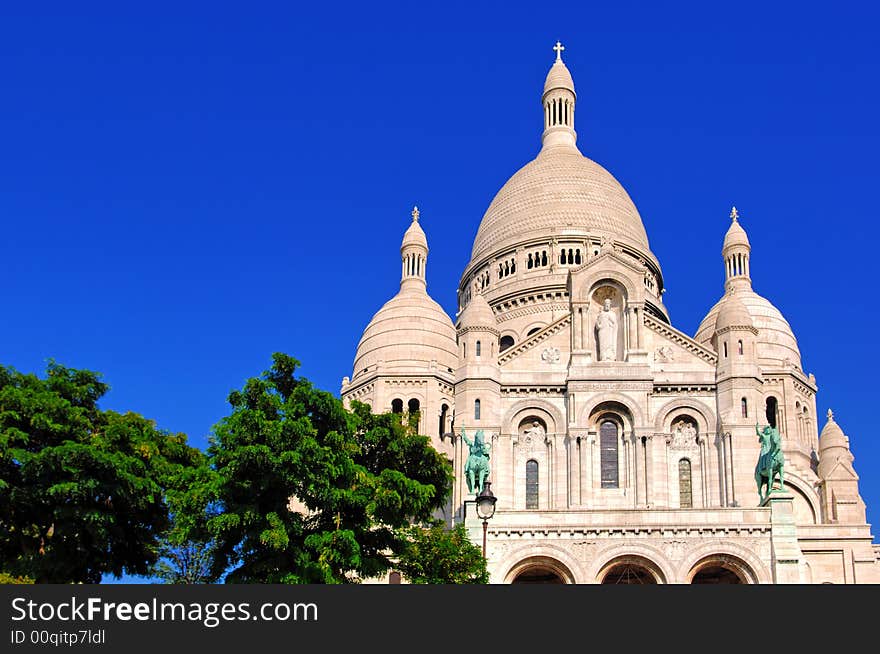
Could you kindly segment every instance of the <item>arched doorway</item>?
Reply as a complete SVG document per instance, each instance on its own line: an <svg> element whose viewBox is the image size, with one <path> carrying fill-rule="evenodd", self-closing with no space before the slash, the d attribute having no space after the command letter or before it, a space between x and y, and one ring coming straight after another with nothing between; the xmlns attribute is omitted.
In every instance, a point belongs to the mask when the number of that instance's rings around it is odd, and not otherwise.
<svg viewBox="0 0 880 654"><path fill-rule="evenodd" d="M568 567L556 559L545 556L534 556L523 560L513 566L505 578L507 583L516 584L574 584L574 579Z"/></svg>
<svg viewBox="0 0 880 654"><path fill-rule="evenodd" d="M514 584L564 584L565 582L559 574L551 568L542 566L535 566L525 569L517 574L511 583Z"/></svg>
<svg viewBox="0 0 880 654"><path fill-rule="evenodd" d="M755 578L753 573L743 561L730 555L719 554L707 557L699 561L692 569L689 575L690 583L695 584L746 584L755 583Z"/></svg>
<svg viewBox="0 0 880 654"><path fill-rule="evenodd" d="M624 585L655 584L664 583L663 575L657 566L649 560L639 556L625 556L614 559L604 566L598 577L600 584L620 584Z"/></svg>

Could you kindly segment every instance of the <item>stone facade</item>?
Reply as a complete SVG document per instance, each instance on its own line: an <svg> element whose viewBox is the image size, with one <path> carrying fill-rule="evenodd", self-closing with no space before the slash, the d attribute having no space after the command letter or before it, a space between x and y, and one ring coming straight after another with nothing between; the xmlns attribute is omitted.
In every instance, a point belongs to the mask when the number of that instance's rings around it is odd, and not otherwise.
<svg viewBox="0 0 880 654"><path fill-rule="evenodd" d="M459 312L455 325L426 292L427 243L416 209L402 245L402 290L373 317L358 347L353 375L342 380L342 399L366 402L377 411L418 411L419 427L453 463L457 478L445 516L450 523L464 521L479 544L483 531L462 473L468 450L459 434L482 429L491 445L492 489L499 500L488 530L487 555L492 582L619 583L880 583L880 561L866 517L847 437L830 415L819 438L815 378L803 371L796 337L778 309L752 290L749 241L735 208L721 250L726 279L723 297L712 307L693 338L673 327L663 301L663 275L635 205L613 175L578 151L574 127L575 89L569 71L558 55L543 88L544 128L541 153L506 182L484 215L458 289ZM756 423L778 428L785 460L785 486L759 505L754 472L760 452Z"/></svg>

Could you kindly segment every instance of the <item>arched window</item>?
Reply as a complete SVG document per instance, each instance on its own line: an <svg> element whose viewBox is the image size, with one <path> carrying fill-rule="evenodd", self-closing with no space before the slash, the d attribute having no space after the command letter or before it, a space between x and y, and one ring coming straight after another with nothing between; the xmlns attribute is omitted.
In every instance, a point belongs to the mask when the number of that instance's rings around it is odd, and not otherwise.
<svg viewBox="0 0 880 654"><path fill-rule="evenodd" d="M727 358L728 354L728 349L727 342L724 342L723 345L723 354L724 358Z"/></svg>
<svg viewBox="0 0 880 654"><path fill-rule="evenodd" d="M499 353L503 352L514 345L514 340L512 336L506 335L499 338Z"/></svg>
<svg viewBox="0 0 880 654"><path fill-rule="evenodd" d="M776 398L771 396L766 399L766 417L769 425L775 429L777 426L777 414L778 406Z"/></svg>
<svg viewBox="0 0 880 654"><path fill-rule="evenodd" d="M679 481L680 503L680 508L692 508L693 504L692 493L691 462L687 459L682 459L679 463Z"/></svg>
<svg viewBox="0 0 880 654"><path fill-rule="evenodd" d="M529 460L526 464L526 509L538 509L538 463L534 460Z"/></svg>
<svg viewBox="0 0 880 654"><path fill-rule="evenodd" d="M748 406L747 399L742 397L741 402L741 409L743 419L748 417Z"/></svg>
<svg viewBox="0 0 880 654"><path fill-rule="evenodd" d="M413 398L408 401L408 423L413 430L418 432L420 424L420 404L419 399Z"/></svg>
<svg viewBox="0 0 880 654"><path fill-rule="evenodd" d="M481 404L480 399L474 399L474 420L481 420Z"/></svg>
<svg viewBox="0 0 880 654"><path fill-rule="evenodd" d="M481 341L477 340L476 342L475 351L475 356L480 358L481 354Z"/></svg>
<svg viewBox="0 0 880 654"><path fill-rule="evenodd" d="M742 340L738 340L738 354L740 355L744 355L743 342Z"/></svg>
<svg viewBox="0 0 880 654"><path fill-rule="evenodd" d="M445 403L441 405L441 410L439 418L439 422L438 435L442 439L445 433L446 429L446 421L449 407Z"/></svg>
<svg viewBox="0 0 880 654"><path fill-rule="evenodd" d="M534 327L528 331L527 336L530 336L540 331L542 329L539 327Z"/></svg>
<svg viewBox="0 0 880 654"><path fill-rule="evenodd" d="M606 420L600 424L600 451L601 473L601 488L619 488L618 469L618 426L614 421Z"/></svg>
<svg viewBox="0 0 880 654"><path fill-rule="evenodd" d="M392 413L403 413L403 399L397 398L392 401Z"/></svg>
<svg viewBox="0 0 880 654"><path fill-rule="evenodd" d="M575 253L575 264L581 264L581 253L580 249L577 249Z"/></svg>

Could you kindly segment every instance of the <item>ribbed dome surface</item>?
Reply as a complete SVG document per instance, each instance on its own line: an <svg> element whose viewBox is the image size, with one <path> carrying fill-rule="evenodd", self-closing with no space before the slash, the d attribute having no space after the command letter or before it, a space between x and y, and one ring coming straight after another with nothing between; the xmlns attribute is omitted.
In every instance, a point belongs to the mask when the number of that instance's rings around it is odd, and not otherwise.
<svg viewBox="0 0 880 654"><path fill-rule="evenodd" d="M786 358L800 369L801 365L800 354L796 339L790 326L779 310L766 299L748 288L738 288L735 292L736 297L745 307L751 317L753 326L759 330L757 338L757 351L759 362L771 364L781 364ZM700 325L694 338L701 344L711 346L711 340L716 328L717 319L721 308L731 296L726 294L709 312Z"/></svg>
<svg viewBox="0 0 880 654"><path fill-rule="evenodd" d="M430 361L436 361L437 370L444 371L457 368L458 362L455 330L448 315L424 290L416 287L402 290L382 307L373 317L364 332L358 346L354 362L353 381L377 364L385 371L410 372L420 372L429 369Z"/></svg>
<svg viewBox="0 0 880 654"><path fill-rule="evenodd" d="M425 233L417 220L413 220L413 221L405 233L402 242L401 249L411 245L418 245L428 250L427 239Z"/></svg>
<svg viewBox="0 0 880 654"><path fill-rule="evenodd" d="M723 251L732 246L739 245L750 247L750 244L746 233L738 221L733 220L725 236L722 249Z"/></svg>
<svg viewBox="0 0 880 654"><path fill-rule="evenodd" d="M632 245L645 253L649 252L648 238L638 211L627 193L617 180L601 165L585 157L573 146L544 147L538 157L516 172L496 195L481 221L472 250L472 261L483 255L514 244L525 239L551 234L564 235L604 234Z"/></svg>
<svg viewBox="0 0 880 654"><path fill-rule="evenodd" d="M544 90L544 94L551 90L559 88L567 89L573 92L575 91L573 79L568 69L562 61L558 59L551 68L545 80Z"/></svg>

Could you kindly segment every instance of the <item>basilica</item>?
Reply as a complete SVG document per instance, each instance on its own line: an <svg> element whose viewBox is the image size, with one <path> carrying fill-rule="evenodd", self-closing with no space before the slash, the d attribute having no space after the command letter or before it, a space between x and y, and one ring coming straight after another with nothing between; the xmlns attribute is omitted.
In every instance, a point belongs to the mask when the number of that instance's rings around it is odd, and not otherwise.
<svg viewBox="0 0 880 654"><path fill-rule="evenodd" d="M341 398L368 404L373 410L417 416L419 431L453 462L456 483L444 516L449 524L464 522L477 545L483 541L492 583L880 583L880 546L874 544L847 436L829 409L820 433L815 377L804 373L796 337L778 307L752 289L751 244L735 207L720 249L725 285L693 337L675 328L664 304L664 278L636 206L612 174L579 151L575 128L576 88L557 42L556 58L544 82L542 148L497 193L480 222L457 292L459 310L453 321L427 292L428 242L416 208L401 243L401 288L370 320L355 352L352 376L342 379ZM489 454L489 485L498 502L492 519L481 522L465 467L477 433ZM783 481L763 496L758 493L755 470L762 456L761 429L776 433Z"/></svg>

